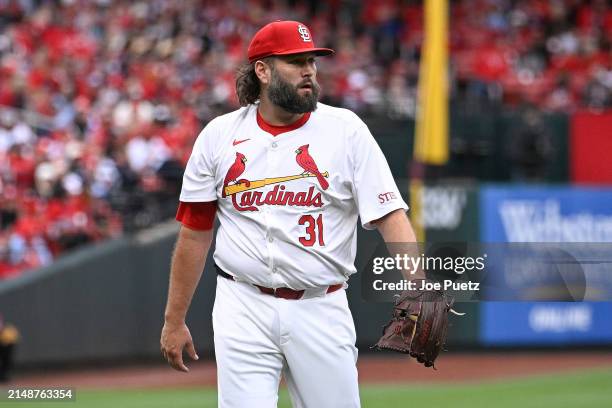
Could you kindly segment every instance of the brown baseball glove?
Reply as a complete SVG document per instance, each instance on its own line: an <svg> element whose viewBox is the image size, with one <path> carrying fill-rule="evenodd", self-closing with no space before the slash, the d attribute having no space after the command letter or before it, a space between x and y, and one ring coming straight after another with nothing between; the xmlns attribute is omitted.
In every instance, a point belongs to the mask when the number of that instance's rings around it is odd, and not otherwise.
<svg viewBox="0 0 612 408"><path fill-rule="evenodd" d="M396 300L394 305L393 316L390 322L384 326L382 336L374 347L380 349L386 349L408 354L427 367L432 367L438 355L443 348L447 336L448 320L449 313L461 314L452 310L453 299L445 295L442 291L424 290L410 290L402 293ZM420 287L420 282L416 285Z"/></svg>

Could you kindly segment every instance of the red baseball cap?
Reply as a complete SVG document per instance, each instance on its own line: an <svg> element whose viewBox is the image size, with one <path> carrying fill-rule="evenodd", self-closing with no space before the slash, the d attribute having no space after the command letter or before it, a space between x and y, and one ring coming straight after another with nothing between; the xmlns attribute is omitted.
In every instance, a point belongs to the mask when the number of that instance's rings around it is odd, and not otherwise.
<svg viewBox="0 0 612 408"><path fill-rule="evenodd" d="M280 20L268 24L259 30L254 36L248 48L247 52L249 64L259 59L274 55L289 55L309 52L313 52L317 55L323 56L333 54L334 50L327 48L315 48L313 39L307 26L297 21L280 21Z"/></svg>

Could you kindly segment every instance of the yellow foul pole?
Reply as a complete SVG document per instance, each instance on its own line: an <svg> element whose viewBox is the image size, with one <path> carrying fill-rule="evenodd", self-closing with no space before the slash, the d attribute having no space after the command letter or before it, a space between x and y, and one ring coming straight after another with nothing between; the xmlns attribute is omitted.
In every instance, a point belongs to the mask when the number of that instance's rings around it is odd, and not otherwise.
<svg viewBox="0 0 612 408"><path fill-rule="evenodd" d="M420 242L425 242L425 231L422 223L423 165L442 165L446 163L449 155L448 146L448 43L448 0L425 0L425 33L419 70L418 97L414 146L414 160L417 166L421 166L421 170L418 175L412 177L410 189L412 220L417 237Z"/></svg>

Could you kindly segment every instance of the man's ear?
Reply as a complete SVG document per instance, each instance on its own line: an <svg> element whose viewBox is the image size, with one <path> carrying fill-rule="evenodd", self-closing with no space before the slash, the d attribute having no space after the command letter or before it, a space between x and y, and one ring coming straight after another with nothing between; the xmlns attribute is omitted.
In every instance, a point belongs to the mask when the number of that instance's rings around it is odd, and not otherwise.
<svg viewBox="0 0 612 408"><path fill-rule="evenodd" d="M268 85L271 80L271 73L272 69L268 62L263 60L259 60L255 62L254 69L255 73L262 84Z"/></svg>

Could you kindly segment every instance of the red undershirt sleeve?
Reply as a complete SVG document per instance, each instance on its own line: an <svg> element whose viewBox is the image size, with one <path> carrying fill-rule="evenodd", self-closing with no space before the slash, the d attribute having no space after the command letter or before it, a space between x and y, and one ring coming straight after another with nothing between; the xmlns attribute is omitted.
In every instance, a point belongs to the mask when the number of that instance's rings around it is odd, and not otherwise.
<svg viewBox="0 0 612 408"><path fill-rule="evenodd" d="M217 208L217 201L203 202L184 202L180 201L175 219L180 222L185 226L191 229L205 231L213 228L215 216Z"/></svg>

